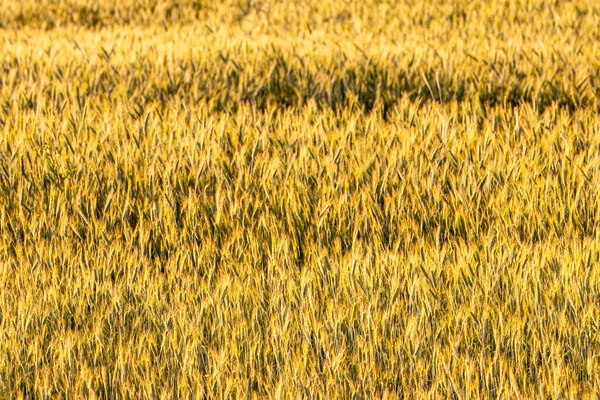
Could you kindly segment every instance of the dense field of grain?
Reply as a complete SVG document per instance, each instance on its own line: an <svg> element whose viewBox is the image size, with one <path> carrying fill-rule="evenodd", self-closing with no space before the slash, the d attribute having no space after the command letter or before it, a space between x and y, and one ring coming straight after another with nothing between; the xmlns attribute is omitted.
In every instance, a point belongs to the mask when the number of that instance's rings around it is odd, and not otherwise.
<svg viewBox="0 0 600 400"><path fill-rule="evenodd" d="M0 398L542 398L596 398L600 389L600 3L595 1L506 0L270 1L135 0L111 1L6 0L0 3Z"/></svg>

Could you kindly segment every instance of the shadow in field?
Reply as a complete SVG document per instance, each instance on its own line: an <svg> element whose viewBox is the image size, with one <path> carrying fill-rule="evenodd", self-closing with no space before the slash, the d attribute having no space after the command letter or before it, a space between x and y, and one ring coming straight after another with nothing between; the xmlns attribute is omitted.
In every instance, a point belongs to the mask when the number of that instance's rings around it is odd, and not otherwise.
<svg viewBox="0 0 600 400"><path fill-rule="evenodd" d="M544 80L517 69L509 64L492 67L483 66L463 72L423 66L393 58L378 59L363 57L350 60L343 54L332 56L323 61L304 59L277 51L262 53L251 59L239 59L221 54L213 60L183 60L173 69L141 57L134 62L112 67L100 61L88 66L87 70L79 68L76 62L50 68L34 65L19 65L17 60L6 60L2 66L6 72L19 67L15 82L47 80L48 84L42 92L38 90L23 91L19 94L24 107L34 108L40 100L60 105L66 100L75 100L82 106L90 97L105 96L111 101L127 100L144 106L156 102L165 105L173 101L190 104L205 103L214 111L235 111L241 104L251 104L259 110L296 107L312 102L323 108L381 109L385 118L392 107L405 97L416 103L432 101L442 103L473 101L488 105L512 106L529 103L541 112L552 104L571 111L586 107L599 108L600 77L596 74L579 81L567 72L555 74L553 81ZM11 86L1 76L0 84Z"/></svg>

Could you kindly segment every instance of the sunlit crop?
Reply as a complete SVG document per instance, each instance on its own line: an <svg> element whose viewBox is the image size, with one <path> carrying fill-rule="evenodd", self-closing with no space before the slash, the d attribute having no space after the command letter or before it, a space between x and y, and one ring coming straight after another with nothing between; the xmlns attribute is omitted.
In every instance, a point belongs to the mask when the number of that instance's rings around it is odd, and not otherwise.
<svg viewBox="0 0 600 400"><path fill-rule="evenodd" d="M0 398L498 398L596 398L600 390L600 6L596 1L506 0L485 1L306 1L28 0L0 2Z"/></svg>

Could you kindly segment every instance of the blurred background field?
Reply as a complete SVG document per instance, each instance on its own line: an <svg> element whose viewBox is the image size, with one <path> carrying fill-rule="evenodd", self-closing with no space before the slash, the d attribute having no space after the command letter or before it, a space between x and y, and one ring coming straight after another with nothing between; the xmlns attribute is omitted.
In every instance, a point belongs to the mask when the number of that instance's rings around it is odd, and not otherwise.
<svg viewBox="0 0 600 400"><path fill-rule="evenodd" d="M7 1L0 3L0 397L13 398L395 398L399 397L512 398L595 398L600 388L600 231L600 2L511 0L482 2L452 1L161 1Z"/></svg>

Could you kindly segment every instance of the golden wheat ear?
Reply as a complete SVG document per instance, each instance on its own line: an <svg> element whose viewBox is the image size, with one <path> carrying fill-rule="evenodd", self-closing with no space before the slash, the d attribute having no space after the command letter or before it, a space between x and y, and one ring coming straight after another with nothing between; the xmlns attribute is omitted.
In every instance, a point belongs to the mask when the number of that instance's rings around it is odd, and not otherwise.
<svg viewBox="0 0 600 400"><path fill-rule="evenodd" d="M600 235L600 79L598 2L534 0L491 1L395 0L331 1L209 0L68 0L2 0L0 8L0 399L98 398L103 399L212 399L263 398L352 399L441 398L597 398L600 385Z"/></svg>

